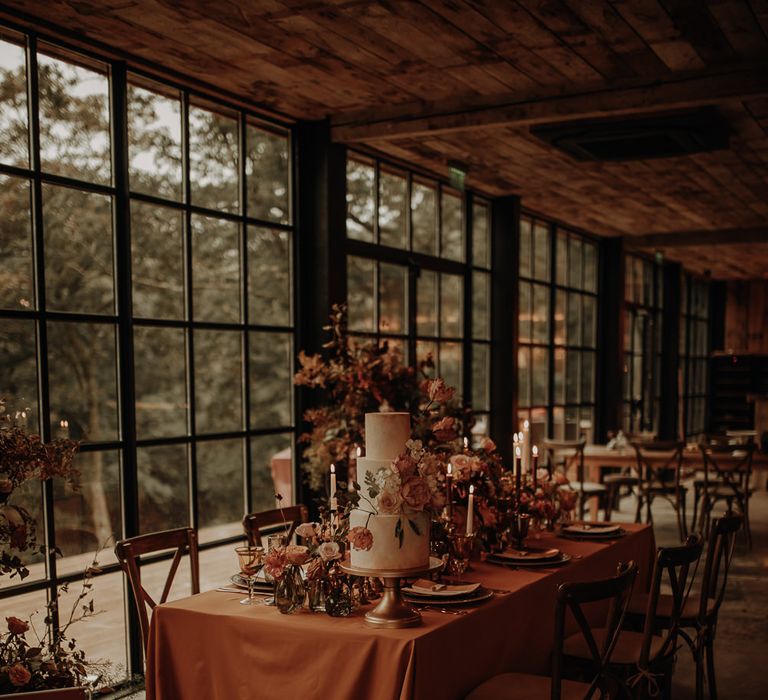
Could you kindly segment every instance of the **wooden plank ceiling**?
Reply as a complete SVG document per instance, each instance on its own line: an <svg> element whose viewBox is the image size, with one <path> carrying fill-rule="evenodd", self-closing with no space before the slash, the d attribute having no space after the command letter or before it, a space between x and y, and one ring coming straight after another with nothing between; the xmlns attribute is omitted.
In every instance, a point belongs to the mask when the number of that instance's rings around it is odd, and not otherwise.
<svg viewBox="0 0 768 700"><path fill-rule="evenodd" d="M768 213L768 0L251 0L11 0L0 5L0 14L24 23L41 24L112 47L117 51L197 80L291 119L332 119L335 137L444 174L449 160L463 160L469 167L468 185L490 195L520 194L526 207L601 235L634 235L766 227ZM578 162L531 136L531 123L555 123L583 117L622 115L706 104L718 104L732 131L730 149L690 156L618 163ZM719 242L711 245L662 247L666 255L722 278L763 276L768 264L768 244Z"/></svg>

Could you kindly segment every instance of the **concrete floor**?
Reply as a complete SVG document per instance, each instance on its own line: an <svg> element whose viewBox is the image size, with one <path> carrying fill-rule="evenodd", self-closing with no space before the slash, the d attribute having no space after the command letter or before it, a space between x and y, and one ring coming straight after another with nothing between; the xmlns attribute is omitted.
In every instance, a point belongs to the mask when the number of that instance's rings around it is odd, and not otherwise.
<svg viewBox="0 0 768 700"><path fill-rule="evenodd" d="M755 492L751 502L751 517L753 540L753 549L749 551L740 537L731 571L725 600L721 610L715 646L718 697L722 700L765 700L768 696L768 491ZM688 652L681 648L674 678L673 700L694 700L694 666ZM658 546L672 545L678 542L677 528L672 509L663 501L654 504L654 526ZM614 514L614 520L626 521L634 518L633 501L631 497L623 500L621 510ZM137 692L125 700L144 700L144 692Z"/></svg>

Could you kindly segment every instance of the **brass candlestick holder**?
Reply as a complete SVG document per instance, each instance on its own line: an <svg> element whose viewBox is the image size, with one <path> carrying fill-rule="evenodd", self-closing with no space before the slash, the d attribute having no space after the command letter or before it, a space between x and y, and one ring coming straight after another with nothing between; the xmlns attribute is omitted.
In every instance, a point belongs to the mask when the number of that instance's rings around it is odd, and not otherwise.
<svg viewBox="0 0 768 700"><path fill-rule="evenodd" d="M352 566L349 562L345 562L340 565L343 572L356 576L367 576L380 578L383 583L382 597L379 603L365 615L365 621L374 626L384 628L404 628L420 625L422 616L403 602L401 588L401 579L429 574L443 567L443 561L434 557L430 557L429 566L410 569L375 570Z"/></svg>

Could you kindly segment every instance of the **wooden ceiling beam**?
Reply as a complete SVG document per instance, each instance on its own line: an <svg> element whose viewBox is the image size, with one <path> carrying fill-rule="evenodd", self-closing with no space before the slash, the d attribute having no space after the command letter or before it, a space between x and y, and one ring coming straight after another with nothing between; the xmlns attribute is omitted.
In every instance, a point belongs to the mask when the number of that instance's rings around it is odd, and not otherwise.
<svg viewBox="0 0 768 700"><path fill-rule="evenodd" d="M697 230L629 236L624 237L625 245L634 248L661 248L722 245L768 243L768 227L727 229L719 230Z"/></svg>
<svg viewBox="0 0 768 700"><path fill-rule="evenodd" d="M517 95L504 99L496 98L492 104L472 104L463 99L432 103L412 103L395 107L336 114L332 119L332 136L335 141L346 143L382 141L459 132L496 126L513 127L686 108L732 100L740 100L768 94L768 73L763 66L749 65L725 70L680 74L649 80L636 80L608 84L604 83L570 93L559 91L543 95L534 95L522 99Z"/></svg>

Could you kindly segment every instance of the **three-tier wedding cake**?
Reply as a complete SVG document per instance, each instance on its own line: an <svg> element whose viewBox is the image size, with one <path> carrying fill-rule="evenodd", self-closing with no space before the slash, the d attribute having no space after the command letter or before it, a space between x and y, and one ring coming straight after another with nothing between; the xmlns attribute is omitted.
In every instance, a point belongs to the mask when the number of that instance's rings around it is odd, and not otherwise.
<svg viewBox="0 0 768 700"><path fill-rule="evenodd" d="M397 412L371 413L365 415L366 456L357 459L357 477L361 487L361 497L359 507L350 512L350 527L367 527L373 537L373 545L368 551L351 549L351 564L356 567L374 570L397 570L425 568L429 565L429 516L423 512L411 512L404 507L400 492L401 484L395 462L399 455L405 452L411 430L409 413Z"/></svg>

